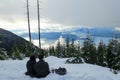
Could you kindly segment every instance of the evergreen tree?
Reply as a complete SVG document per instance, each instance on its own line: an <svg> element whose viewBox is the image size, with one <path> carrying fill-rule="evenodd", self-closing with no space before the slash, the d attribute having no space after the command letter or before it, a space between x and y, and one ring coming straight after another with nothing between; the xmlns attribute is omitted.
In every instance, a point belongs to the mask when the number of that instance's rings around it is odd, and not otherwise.
<svg viewBox="0 0 120 80"><path fill-rule="evenodd" d="M106 56L107 64L108 67L115 70L119 70L120 68L119 69L120 65L120 57L119 56L120 52L119 54L120 42L119 44L118 40L114 39L111 39L109 42L109 43L107 47L107 52Z"/></svg>
<svg viewBox="0 0 120 80"><path fill-rule="evenodd" d="M33 53L34 55L33 51L34 53L33 49L33 45L30 43L26 43L25 48L25 52L26 50L25 56L28 57L32 55Z"/></svg>
<svg viewBox="0 0 120 80"><path fill-rule="evenodd" d="M66 60L66 63L82 63L81 54L80 45L76 45L75 46L74 41L73 39L69 49L70 53L70 58Z"/></svg>
<svg viewBox="0 0 120 80"><path fill-rule="evenodd" d="M58 39L57 45L55 50L55 54L57 57L61 57L61 48L60 41Z"/></svg>
<svg viewBox="0 0 120 80"><path fill-rule="evenodd" d="M24 53L26 57L30 57L32 55L38 56L43 49L41 49L37 47L31 43L26 43L24 49L25 47L24 51L26 51Z"/></svg>
<svg viewBox="0 0 120 80"><path fill-rule="evenodd" d="M89 63L94 64L98 63L97 62L97 60L96 49L95 44L91 44L90 47L89 51L90 49L89 59Z"/></svg>
<svg viewBox="0 0 120 80"><path fill-rule="evenodd" d="M20 59L20 60L24 58L24 53L23 55L22 50L20 50L19 46L15 45L14 46L11 51L12 55L11 54L12 59Z"/></svg>
<svg viewBox="0 0 120 80"><path fill-rule="evenodd" d="M72 42L69 49L70 53L69 52L70 57L75 57L75 56L76 52L75 54L76 50L74 42L74 39L72 39Z"/></svg>
<svg viewBox="0 0 120 80"><path fill-rule="evenodd" d="M96 64L97 62L96 52L96 48L94 42L91 37L89 33L88 32L87 38L84 40L82 50L82 56L85 62L92 64Z"/></svg>
<svg viewBox="0 0 120 80"><path fill-rule="evenodd" d="M6 52L3 48L0 48L0 60L4 60L9 58L7 54L7 50Z"/></svg>
<svg viewBox="0 0 120 80"><path fill-rule="evenodd" d="M65 47L65 45L61 45L61 56L62 58L66 58Z"/></svg>
<svg viewBox="0 0 120 80"><path fill-rule="evenodd" d="M116 66L117 70L120 70L120 41L119 43L118 46L119 44L118 53L116 59L117 63Z"/></svg>
<svg viewBox="0 0 120 80"><path fill-rule="evenodd" d="M76 57L81 57L81 50L79 42L78 43L77 47L77 51L76 54L77 52Z"/></svg>
<svg viewBox="0 0 120 80"><path fill-rule="evenodd" d="M65 53L65 57L70 57L70 49L69 51L70 47L69 38L67 36L66 40Z"/></svg>
<svg viewBox="0 0 120 80"><path fill-rule="evenodd" d="M76 45L75 44L74 50L75 48L74 53L74 59L70 62L75 63L83 63L81 55L81 51L80 44Z"/></svg>
<svg viewBox="0 0 120 80"><path fill-rule="evenodd" d="M54 46L50 46L49 49L49 53L48 51L49 55L56 56L55 53L55 51Z"/></svg>
<svg viewBox="0 0 120 80"><path fill-rule="evenodd" d="M104 45L103 41L100 41L100 42L97 49L97 64L102 66L106 66L105 61L106 48L105 43Z"/></svg>

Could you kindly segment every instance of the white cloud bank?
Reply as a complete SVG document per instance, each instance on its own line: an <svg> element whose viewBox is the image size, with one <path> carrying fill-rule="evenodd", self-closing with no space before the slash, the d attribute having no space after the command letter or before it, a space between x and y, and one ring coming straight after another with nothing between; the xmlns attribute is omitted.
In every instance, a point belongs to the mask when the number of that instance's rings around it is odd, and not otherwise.
<svg viewBox="0 0 120 80"><path fill-rule="evenodd" d="M79 26L85 27L83 26L92 27L119 27L120 25L120 15L119 17L120 11L120 0L40 0L40 6L41 24L41 30L46 31L46 30L53 31L61 30L61 31L65 29L67 30L68 28L81 27ZM27 26L26 9L26 0L1 0L0 3L0 28L3 28L9 30L22 29L27 30ZM36 1L38 0L29 0L30 10L31 28L32 31L37 31L37 14Z"/></svg>

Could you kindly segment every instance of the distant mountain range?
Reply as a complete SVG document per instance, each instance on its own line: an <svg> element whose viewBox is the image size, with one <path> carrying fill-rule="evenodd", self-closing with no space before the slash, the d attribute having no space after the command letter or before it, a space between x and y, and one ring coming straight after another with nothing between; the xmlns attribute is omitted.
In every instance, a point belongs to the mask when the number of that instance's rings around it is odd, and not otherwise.
<svg viewBox="0 0 120 80"><path fill-rule="evenodd" d="M55 40L59 38L61 36L64 38L69 37L71 41L72 39L76 40L81 39L79 40L84 40L88 32L90 32L91 36L96 37L104 37L109 38L116 37L120 38L120 32L116 30L115 29L110 27L105 27L107 28L83 28L75 29L64 32L42 32L41 34L41 38L48 40ZM32 39L38 39L38 33L32 33ZM24 33L19 36L23 37L28 37L28 33Z"/></svg>
<svg viewBox="0 0 120 80"><path fill-rule="evenodd" d="M41 38L48 40L55 40L59 38L61 36L64 38L69 37L71 39L69 40L75 39L76 40L80 38L76 35L70 33L56 32L46 32L48 33L44 32L46 33L41 33ZM36 33L32 33L32 39L38 39L38 34ZM19 35L22 37L28 37L28 33L23 33L25 34Z"/></svg>
<svg viewBox="0 0 120 80"><path fill-rule="evenodd" d="M61 32L41 32L41 38L45 40L47 45L47 42L52 41L52 40L55 41L61 37L65 39L68 37L70 40L71 41L72 39L77 40L83 40L85 39L88 32L89 31L91 35L92 36L93 36L95 41L97 42L102 39L104 40L102 41L108 41L110 38L115 37L116 37L120 38L120 32L113 28L108 27L106 28L81 28L69 30ZM10 51L13 46L16 45L22 44L24 43L28 43L28 41L24 39L24 38L28 37L28 33L24 32L24 33L18 35L14 34L11 32L0 28L0 48L2 48L8 51ZM32 33L32 39L34 40L38 40L38 33Z"/></svg>

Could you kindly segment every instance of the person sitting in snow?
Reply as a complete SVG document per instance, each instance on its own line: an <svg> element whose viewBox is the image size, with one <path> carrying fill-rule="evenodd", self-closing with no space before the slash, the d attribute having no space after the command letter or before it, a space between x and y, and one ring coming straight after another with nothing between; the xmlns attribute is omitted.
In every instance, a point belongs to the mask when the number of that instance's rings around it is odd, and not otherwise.
<svg viewBox="0 0 120 80"><path fill-rule="evenodd" d="M30 59L28 60L26 65L27 71L25 74L26 75L30 75L28 76L35 77L36 75L36 73L34 68L36 61L36 59L34 55L30 56Z"/></svg>
<svg viewBox="0 0 120 80"><path fill-rule="evenodd" d="M39 57L39 61L35 64L35 70L37 79L38 78L43 78L47 76L50 72L49 70L49 66L48 63L43 60L44 56L43 51L41 52L43 53L38 56Z"/></svg>

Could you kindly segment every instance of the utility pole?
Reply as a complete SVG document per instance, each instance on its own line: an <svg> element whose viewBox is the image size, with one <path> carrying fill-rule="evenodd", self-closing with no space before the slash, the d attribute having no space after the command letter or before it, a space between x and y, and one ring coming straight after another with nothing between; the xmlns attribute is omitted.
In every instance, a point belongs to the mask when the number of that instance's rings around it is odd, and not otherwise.
<svg viewBox="0 0 120 80"><path fill-rule="evenodd" d="M29 36L29 40L31 43L31 34L30 27L30 23L29 10L29 4L28 0L27 1L27 14L28 24Z"/></svg>
<svg viewBox="0 0 120 80"><path fill-rule="evenodd" d="M37 0L37 5L38 17L38 32L39 38L39 42L40 54L41 52L41 41L40 36L41 38L40 31L40 12L39 8L40 10L39 5L39 0Z"/></svg>
<svg viewBox="0 0 120 80"><path fill-rule="evenodd" d="M30 23L29 10L29 4L28 0L27 1L27 14L28 24L29 36L29 40L31 44L31 34L30 27Z"/></svg>

